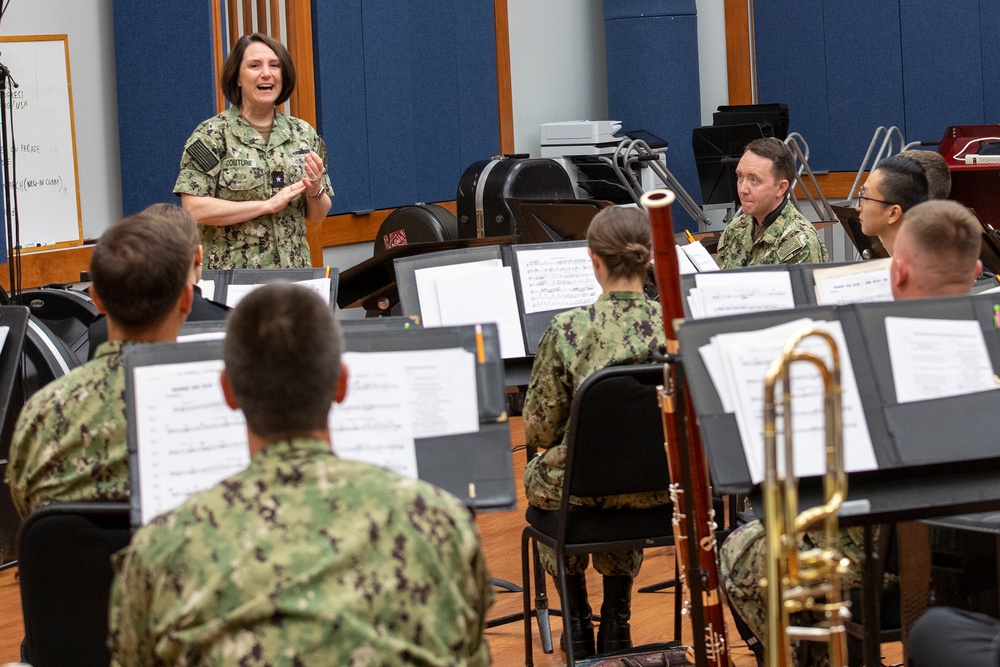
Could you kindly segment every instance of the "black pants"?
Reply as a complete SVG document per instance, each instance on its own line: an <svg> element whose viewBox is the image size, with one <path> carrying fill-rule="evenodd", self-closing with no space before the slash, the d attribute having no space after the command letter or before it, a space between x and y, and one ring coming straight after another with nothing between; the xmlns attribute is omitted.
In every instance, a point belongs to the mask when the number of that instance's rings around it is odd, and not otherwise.
<svg viewBox="0 0 1000 667"><path fill-rule="evenodd" d="M987 615L945 607L931 607L915 624L909 634L908 643L908 655L914 667L1000 667L1000 620Z"/></svg>

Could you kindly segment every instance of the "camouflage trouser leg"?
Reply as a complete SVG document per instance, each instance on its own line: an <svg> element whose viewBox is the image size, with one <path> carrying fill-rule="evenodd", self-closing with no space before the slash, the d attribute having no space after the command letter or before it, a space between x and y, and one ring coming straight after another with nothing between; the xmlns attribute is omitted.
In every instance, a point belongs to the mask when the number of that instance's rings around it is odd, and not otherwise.
<svg viewBox="0 0 1000 667"><path fill-rule="evenodd" d="M766 576L767 560L766 532L760 521L754 521L739 528L729 536L720 549L720 575L727 598L734 613L738 614L767 651L767 615L765 594L760 584L762 578ZM826 667L829 663L826 644L811 642L794 643L792 651L794 663L802 667ZM809 624L807 620L793 618L791 622Z"/></svg>
<svg viewBox="0 0 1000 667"><path fill-rule="evenodd" d="M566 447L558 446L544 452L530 461L526 467L524 477L526 496L529 504L544 510L558 510L561 503ZM669 502L669 495L667 491L647 494L634 494L601 498L571 498L571 502L575 505L613 509L635 509L653 507ZM595 569L604 576L625 575L634 578L638 573L643 559L642 550L627 550L593 554ZM565 561L566 574L577 574L586 571L590 560L588 555L568 556ZM554 551L539 543L540 559L545 570L552 576L558 576Z"/></svg>

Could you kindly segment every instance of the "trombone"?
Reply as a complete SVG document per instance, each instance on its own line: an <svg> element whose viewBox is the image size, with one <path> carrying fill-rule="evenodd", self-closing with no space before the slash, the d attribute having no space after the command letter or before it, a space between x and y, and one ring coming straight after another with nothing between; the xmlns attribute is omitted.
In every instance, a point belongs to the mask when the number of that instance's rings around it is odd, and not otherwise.
<svg viewBox="0 0 1000 667"><path fill-rule="evenodd" d="M850 618L849 601L842 600L842 581L850 562L838 550L839 529L836 514L846 497L847 480L843 459L840 365L839 350L833 337L821 328L815 327L797 333L785 344L782 354L770 364L765 377L764 402L764 437L766 470L764 485L764 497L767 538L767 579L761 584L765 587L768 619L767 667L787 667L791 666L791 640L824 642L828 645L830 666L837 667L847 666L845 621ZM793 469L793 441L791 391L791 368L794 362L808 362L816 367L823 381L824 393L826 473L824 479L824 504L799 513L797 481ZM776 426L775 384L781 380L784 458L784 472L779 471ZM822 522L824 527L823 545L800 553L797 547L798 535ZM827 343L833 361L829 368L821 357L799 347L802 340L816 336ZM790 625L790 614L807 611L821 618L817 624L807 627Z"/></svg>

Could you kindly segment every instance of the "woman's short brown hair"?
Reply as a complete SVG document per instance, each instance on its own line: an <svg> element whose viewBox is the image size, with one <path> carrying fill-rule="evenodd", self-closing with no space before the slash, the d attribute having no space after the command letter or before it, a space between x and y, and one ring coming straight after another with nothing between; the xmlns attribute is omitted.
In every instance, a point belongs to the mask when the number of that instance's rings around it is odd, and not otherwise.
<svg viewBox="0 0 1000 667"><path fill-rule="evenodd" d="M607 268L610 278L631 278L644 276L651 257L651 233L649 219L645 211L637 208L610 207L599 212L590 223L587 234L588 245L591 251L602 259Z"/></svg>
<svg viewBox="0 0 1000 667"><path fill-rule="evenodd" d="M281 63L282 87L275 104L279 106L288 100L294 90L296 79L295 69L290 54L283 44L269 36L259 33L253 33L241 37L233 47L224 65L221 78L221 86L223 94L228 101L235 106L239 107L242 102L242 94L239 84L239 72L245 52L251 43L256 42L262 43L269 47L276 55Z"/></svg>

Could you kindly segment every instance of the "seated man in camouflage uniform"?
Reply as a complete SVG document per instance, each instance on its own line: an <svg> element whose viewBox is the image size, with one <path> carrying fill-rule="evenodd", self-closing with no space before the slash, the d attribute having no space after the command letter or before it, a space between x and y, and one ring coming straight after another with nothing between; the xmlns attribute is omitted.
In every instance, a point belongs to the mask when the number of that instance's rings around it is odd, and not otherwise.
<svg viewBox="0 0 1000 667"><path fill-rule="evenodd" d="M187 280L193 254L192 239L167 217L143 211L109 228L101 237L91 256L92 296L99 310L107 314L109 341L99 346L94 359L42 388L29 399L18 418L12 439L7 479L16 508L22 518L42 506L57 501L124 501L129 499L129 486L124 389L123 348L134 343L174 341L192 306L192 287Z"/></svg>
<svg viewBox="0 0 1000 667"><path fill-rule="evenodd" d="M897 234L891 270L892 291L896 300L968 294L982 268L979 256L981 231L977 220L964 206L952 201L929 201L915 206L907 212L905 222ZM740 619L747 625L740 631L758 657L762 657L762 641L766 639L767 619L765 601L759 581L765 576L767 549L764 525L759 521L753 521L739 528L730 535L720 549L720 569L726 594L738 626ZM852 562L844 584L850 588L859 588L861 580L860 562L863 552L863 527L853 527L840 530L839 549ZM802 642L797 649L796 665L815 667L827 664L826 645L814 642ZM809 548L825 543L822 530L800 536L800 548ZM748 629L753 636L745 636Z"/></svg>
<svg viewBox="0 0 1000 667"><path fill-rule="evenodd" d="M722 269L785 263L816 263L828 261L828 254L814 227L795 207L787 196L796 175L793 155L779 139L762 137L748 144L736 170L739 197L743 213L730 222L720 238L716 261Z"/></svg>
<svg viewBox="0 0 1000 667"><path fill-rule="evenodd" d="M339 459L332 451L328 417L332 402L343 400L348 383L341 365L342 336L328 305L304 287L276 283L250 293L229 316L224 350L223 392L230 407L244 410L251 457L250 467L210 489L191 496L181 507L158 517L136 533L130 546L117 555L110 614L112 665L262 665L488 665L490 652L483 636L484 616L493 599L481 544L470 512L454 497L430 485L367 464Z"/></svg>

